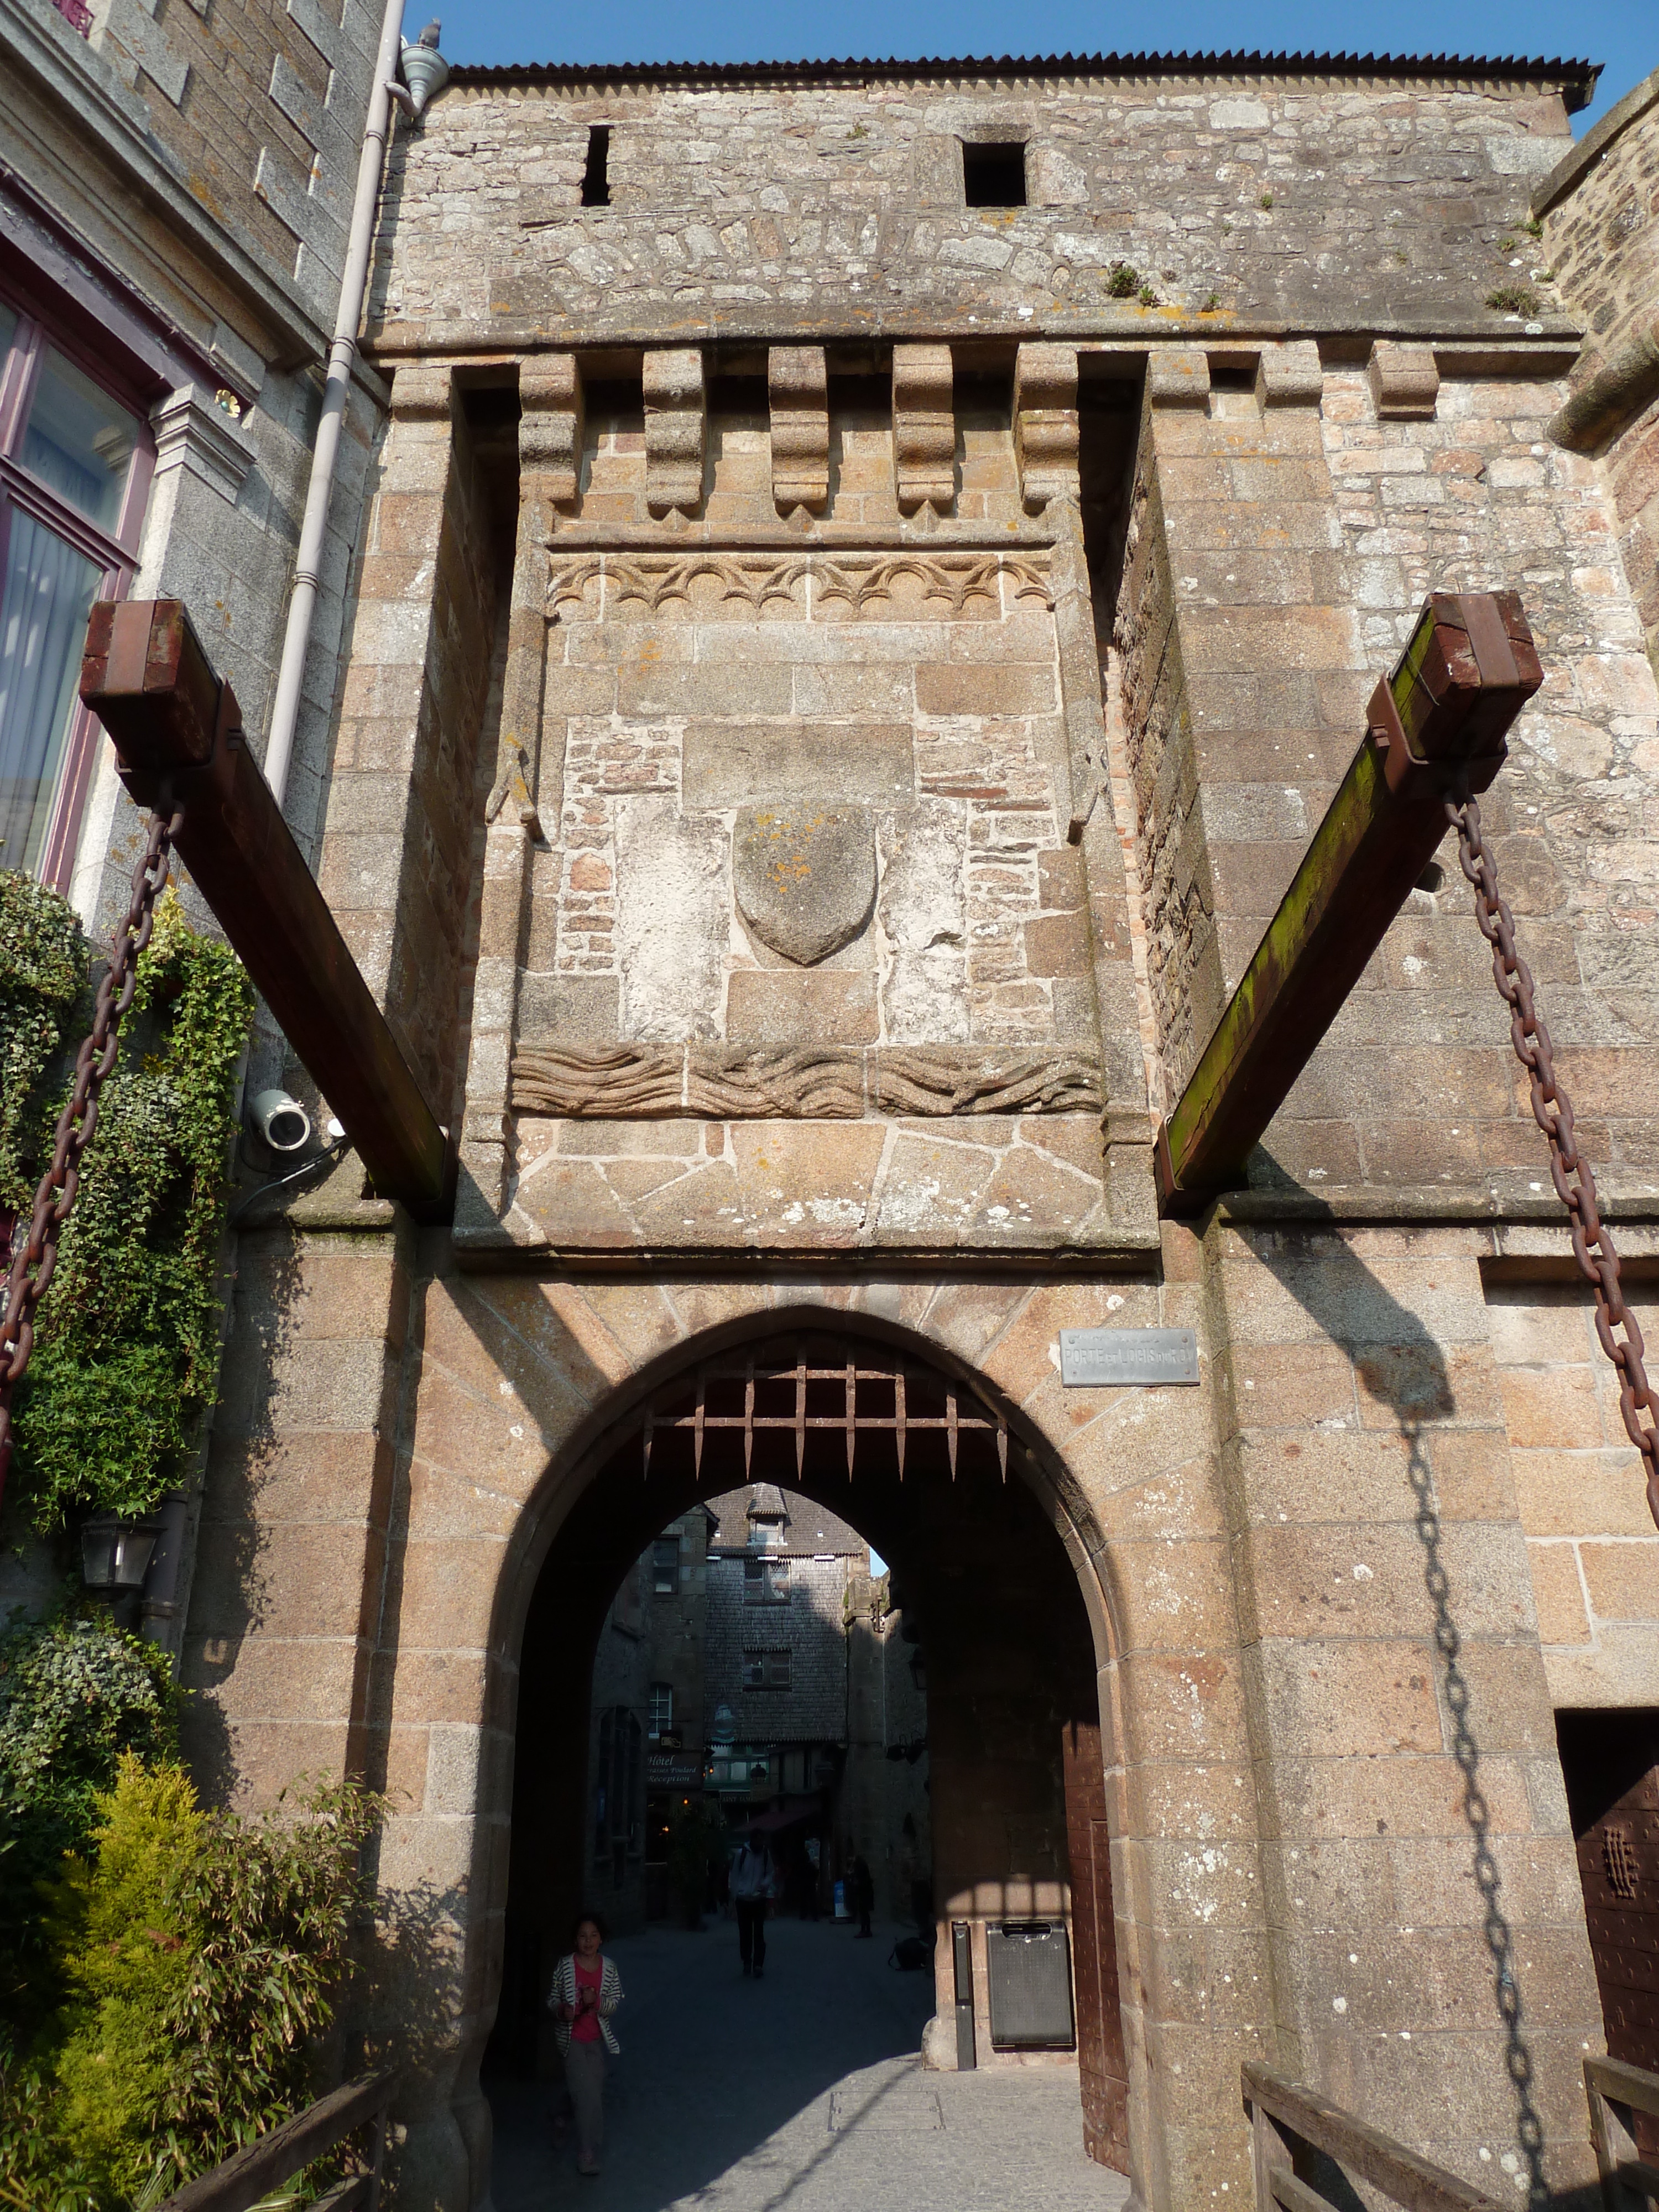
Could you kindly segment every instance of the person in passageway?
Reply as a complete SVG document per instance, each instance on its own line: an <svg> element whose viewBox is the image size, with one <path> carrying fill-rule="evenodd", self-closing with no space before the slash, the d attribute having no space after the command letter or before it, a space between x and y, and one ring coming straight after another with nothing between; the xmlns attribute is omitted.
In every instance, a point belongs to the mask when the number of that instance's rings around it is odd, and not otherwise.
<svg viewBox="0 0 1659 2212"><path fill-rule="evenodd" d="M614 1961L604 1955L605 1928L596 1916L586 1913L574 1924L572 1951L558 1962L548 2002L554 2016L556 2038L563 2060L566 2091L576 2133L578 2172L588 2177L599 2173L599 2153L603 2141L603 2106L607 2055L619 2051L610 2021L624 1994Z"/></svg>
<svg viewBox="0 0 1659 2212"><path fill-rule="evenodd" d="M870 1938L873 1933L871 1923L874 1900L874 1884L867 1863L861 1854L854 1857L852 1868L853 1904L860 1917L859 1937Z"/></svg>
<svg viewBox="0 0 1659 2212"><path fill-rule="evenodd" d="M775 1869L769 1844L750 1833L744 1840L732 1864L730 1884L738 1923L742 1971L745 1978L762 1978L766 1953L765 1923L769 1905L775 1892Z"/></svg>

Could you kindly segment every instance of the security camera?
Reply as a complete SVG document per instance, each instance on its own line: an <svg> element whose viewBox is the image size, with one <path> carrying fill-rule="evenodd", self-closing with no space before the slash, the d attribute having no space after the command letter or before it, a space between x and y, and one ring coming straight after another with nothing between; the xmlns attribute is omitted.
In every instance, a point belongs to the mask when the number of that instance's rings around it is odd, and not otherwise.
<svg viewBox="0 0 1659 2212"><path fill-rule="evenodd" d="M255 1096L248 1112L252 1132L274 1152L285 1156L302 1151L312 1137L312 1120L304 1108L289 1094L278 1089L268 1089Z"/></svg>

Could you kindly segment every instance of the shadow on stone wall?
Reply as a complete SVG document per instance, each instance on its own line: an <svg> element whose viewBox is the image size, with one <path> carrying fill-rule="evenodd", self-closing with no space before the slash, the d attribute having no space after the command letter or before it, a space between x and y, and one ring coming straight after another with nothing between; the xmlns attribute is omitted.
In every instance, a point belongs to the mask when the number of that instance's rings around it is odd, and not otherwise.
<svg viewBox="0 0 1659 2212"><path fill-rule="evenodd" d="M264 1235L243 1238L234 1293L236 1309L210 1443L185 1643L179 1674L187 1694L181 1732L185 1757L204 1800L224 1806L237 1794L247 1765L216 1692L234 1675L246 1640L264 1626L273 1595L261 1563L272 1545L269 1513L262 1500L279 1447L278 1390L293 1354L294 1308L302 1273L295 1238L275 1224Z"/></svg>
<svg viewBox="0 0 1659 2212"><path fill-rule="evenodd" d="M1435 1425L1455 1414L1456 1401L1443 1346L1352 1251L1330 1217L1286 1235L1276 1232L1252 1240L1253 1254L1334 1342L1349 1353L1360 1389L1391 1413L1407 1453L1406 1468L1415 1504L1414 1521L1440 1674L1440 1703L1450 1723L1451 1752L1464 1781L1461 1811L1470 1836L1472 1877L1484 1907L1480 1930L1492 1963L1493 2002L1504 2037L1504 2063L1514 2096L1516 2137L1529 2208L1572 2204L1583 2191L1551 2192L1544 2171L1545 2129L1534 2099L1534 2063L1526 2035L1511 1929L1500 1905L1501 1877L1491 1841L1491 1809L1480 1780L1480 1749L1470 1720L1471 1691L1462 1665L1462 1645L1450 1575L1445 1562L1430 1444Z"/></svg>

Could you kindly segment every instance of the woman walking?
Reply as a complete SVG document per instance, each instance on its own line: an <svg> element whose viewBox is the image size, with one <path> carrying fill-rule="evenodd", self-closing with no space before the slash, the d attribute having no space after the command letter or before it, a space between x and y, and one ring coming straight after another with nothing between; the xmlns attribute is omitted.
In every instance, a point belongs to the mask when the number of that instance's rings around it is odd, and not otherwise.
<svg viewBox="0 0 1659 2212"><path fill-rule="evenodd" d="M615 2056L619 2049L609 2022L623 1995L615 1962L603 1955L605 1929L595 1915L583 1914L573 1930L573 1950L558 1962L548 2003L554 2014L556 2039L563 2060L566 2087L575 2124L578 2172L592 2177L600 2172L598 2154L603 2138L603 2103L607 2051Z"/></svg>

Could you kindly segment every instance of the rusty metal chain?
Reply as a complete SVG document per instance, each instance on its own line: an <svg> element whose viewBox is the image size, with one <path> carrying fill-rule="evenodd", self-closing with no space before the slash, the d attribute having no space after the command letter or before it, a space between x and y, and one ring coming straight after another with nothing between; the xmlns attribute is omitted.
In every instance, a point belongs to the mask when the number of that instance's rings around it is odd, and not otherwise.
<svg viewBox="0 0 1659 2212"><path fill-rule="evenodd" d="M57 1123L52 1163L38 1185L26 1233L21 1221L13 1229L13 1247L0 1314L0 1493L3 1490L12 1450L11 1401L29 1363L34 1336L33 1316L55 1269L59 1236L74 1207L82 1157L95 1129L101 1087L116 1064L120 1024L130 1008L137 986L137 961L153 933L155 904L169 879L170 848L184 821L184 809L174 806L169 787L164 785L151 822L145 851L134 872L129 910L113 934L111 963L97 989L93 1029L82 1044L76 1061L73 1087Z"/></svg>
<svg viewBox="0 0 1659 2212"><path fill-rule="evenodd" d="M1619 1373L1620 1411L1627 1434L1644 1459L1650 1511L1659 1526L1659 1399L1646 1376L1643 1334L1623 1296L1620 1261L1611 1233L1601 1218L1592 1167L1577 1150L1571 1103L1556 1073L1548 1030L1536 1009L1532 975L1516 946L1512 915L1498 888L1495 866L1482 836L1478 802L1472 798L1445 800L1446 817L1458 832L1462 870L1474 890L1478 925L1493 949L1493 977L1511 1012L1511 1036L1516 1055L1528 1074L1533 1115L1548 1143L1553 1187L1569 1212L1574 1255L1595 1297L1595 1329L1604 1352Z"/></svg>

